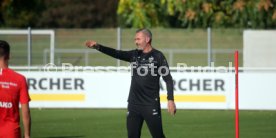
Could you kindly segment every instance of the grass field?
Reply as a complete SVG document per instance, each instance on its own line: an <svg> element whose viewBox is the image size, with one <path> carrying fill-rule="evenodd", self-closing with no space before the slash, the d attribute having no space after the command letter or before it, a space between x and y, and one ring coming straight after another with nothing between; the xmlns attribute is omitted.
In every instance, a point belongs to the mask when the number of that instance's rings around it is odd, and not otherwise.
<svg viewBox="0 0 276 138"><path fill-rule="evenodd" d="M184 29L176 29L154 28L152 29L153 37L153 46L158 49L200 49L206 51L206 53L192 53L186 54L182 53L174 54L174 59L170 65L175 66L179 63L185 63L189 66L207 66L207 31L204 29L196 29L192 30ZM93 39L100 43L111 47L116 48L117 44L117 32L116 28L111 28L109 29L55 29L56 39L55 43L57 48L68 49L74 49L87 50L84 46L85 40ZM242 49L242 34L243 30L235 29L212 29L212 48L221 50L232 49ZM0 35L0 39L7 40L11 45L11 49L12 57L10 61L10 65L27 65L27 35ZM32 37L33 51L32 55L33 65L44 65L43 57L45 49L49 49L50 41L49 36L34 35ZM55 59L57 64L60 63L71 63L74 65L84 65L84 53L70 53L64 54L60 53L56 53ZM89 66L116 66L116 60L112 60L107 56L100 53L91 53L89 56ZM122 49L134 49L135 47L134 41L135 29L122 29ZM227 66L229 61L233 61L233 54L225 53L213 53L213 59L216 65ZM169 57L168 52L162 51L168 59ZM241 54L241 61L240 65L242 65L242 51ZM123 65L127 65L125 62Z"/></svg>
<svg viewBox="0 0 276 138"><path fill-rule="evenodd" d="M114 138L123 138L127 137L125 125L126 109L31 109L32 119L32 137L37 138ZM166 110L162 110L164 131L167 138L235 138L234 110L178 110L177 114L173 117L168 114ZM240 138L276 138L276 111L240 111ZM142 131L142 138L151 138L150 134L145 123L144 123Z"/></svg>

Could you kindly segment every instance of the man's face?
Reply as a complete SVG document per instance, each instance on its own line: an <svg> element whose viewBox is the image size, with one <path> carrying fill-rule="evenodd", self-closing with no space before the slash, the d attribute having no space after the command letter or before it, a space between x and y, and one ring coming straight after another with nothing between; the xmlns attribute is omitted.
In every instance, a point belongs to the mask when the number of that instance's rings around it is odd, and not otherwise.
<svg viewBox="0 0 276 138"><path fill-rule="evenodd" d="M149 41L149 37L148 37L141 32L137 32L139 33L136 33L135 38L135 43L137 47L137 49L142 50L144 49Z"/></svg>

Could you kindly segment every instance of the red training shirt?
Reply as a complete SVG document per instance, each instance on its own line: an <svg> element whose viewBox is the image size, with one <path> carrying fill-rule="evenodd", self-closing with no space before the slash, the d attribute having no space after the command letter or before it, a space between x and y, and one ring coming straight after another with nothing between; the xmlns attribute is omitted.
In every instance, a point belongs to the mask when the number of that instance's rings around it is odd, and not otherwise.
<svg viewBox="0 0 276 138"><path fill-rule="evenodd" d="M0 68L0 134L2 134L12 132L16 129L20 128L19 106L19 102L22 104L27 104L30 100L30 98L28 93L28 89L25 77L22 75L12 70L7 68L3 69Z"/></svg>

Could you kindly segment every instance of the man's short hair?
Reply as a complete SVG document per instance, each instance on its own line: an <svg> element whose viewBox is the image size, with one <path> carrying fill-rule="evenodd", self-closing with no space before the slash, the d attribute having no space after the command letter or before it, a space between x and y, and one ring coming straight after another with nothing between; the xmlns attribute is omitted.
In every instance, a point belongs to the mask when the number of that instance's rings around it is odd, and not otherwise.
<svg viewBox="0 0 276 138"><path fill-rule="evenodd" d="M0 57L3 58L1 57L8 58L9 57L10 51L10 46L6 41L2 40L0 40Z"/></svg>
<svg viewBox="0 0 276 138"><path fill-rule="evenodd" d="M152 34L150 30L145 28L141 29L139 29L135 32L137 33L141 32L150 38L150 44L152 40Z"/></svg>

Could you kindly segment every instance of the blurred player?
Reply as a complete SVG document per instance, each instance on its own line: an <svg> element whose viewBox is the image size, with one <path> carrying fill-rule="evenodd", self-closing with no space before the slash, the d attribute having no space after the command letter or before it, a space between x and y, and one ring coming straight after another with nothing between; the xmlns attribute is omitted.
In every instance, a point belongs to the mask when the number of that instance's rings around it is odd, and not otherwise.
<svg viewBox="0 0 276 138"><path fill-rule="evenodd" d="M107 47L103 46L92 40L86 42L86 46L90 48L94 48L106 54L118 59L126 61L131 63L132 67L132 76L130 90L128 100L127 128L129 138L140 138L141 134L141 130L144 120L146 122L151 134L153 138L164 138L161 115L160 101L159 92L160 88L159 83L160 77L161 75L166 83L167 89L168 108L168 112L173 115L176 113L176 107L174 102L173 85L173 81L169 69L167 62L163 54L159 51L152 47L151 43L152 41L152 35L149 29L140 29L136 31L135 42L137 49L129 51L121 51L117 50Z"/></svg>
<svg viewBox="0 0 276 138"><path fill-rule="evenodd" d="M0 40L0 138L20 138L21 136L20 126L19 107L19 102L21 105L22 113L24 129L24 136L25 138L29 138L30 136L30 132L31 120L30 115L29 104L30 98L29 98L27 85L25 77L8 68L8 63L10 55L10 48L9 44L5 41Z"/></svg>

